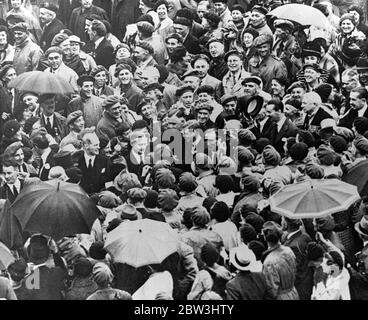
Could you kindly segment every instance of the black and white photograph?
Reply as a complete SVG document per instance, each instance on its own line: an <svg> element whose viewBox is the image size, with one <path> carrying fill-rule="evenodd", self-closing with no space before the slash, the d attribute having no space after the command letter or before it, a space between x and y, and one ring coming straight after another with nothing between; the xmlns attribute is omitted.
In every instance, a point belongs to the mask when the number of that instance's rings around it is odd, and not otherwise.
<svg viewBox="0 0 368 320"><path fill-rule="evenodd" d="M0 300L76 301L87 300L124 300L122 317L156 319L183 316L219 316L223 319L245 314L248 307L235 301L253 300L274 301L268 312L283 310L276 300L368 300L368 0L0 0ZM110 306L100 307L108 318Z"/></svg>

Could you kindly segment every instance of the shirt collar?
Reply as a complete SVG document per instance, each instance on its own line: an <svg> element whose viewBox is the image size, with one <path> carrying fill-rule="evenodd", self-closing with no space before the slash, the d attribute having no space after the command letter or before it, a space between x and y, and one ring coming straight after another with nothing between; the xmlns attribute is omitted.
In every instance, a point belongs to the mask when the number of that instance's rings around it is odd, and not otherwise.
<svg viewBox="0 0 368 320"><path fill-rule="evenodd" d="M89 165L89 161L91 158L92 162L92 167L94 164L96 156L90 156L85 153L84 152L84 156L87 168Z"/></svg>
<svg viewBox="0 0 368 320"><path fill-rule="evenodd" d="M367 111L368 105L367 105L358 111L358 115L359 117L363 117L366 111Z"/></svg>
<svg viewBox="0 0 368 320"><path fill-rule="evenodd" d="M297 230L288 234L286 238L289 239L293 236L298 233L300 229Z"/></svg>
<svg viewBox="0 0 368 320"><path fill-rule="evenodd" d="M21 185L20 182L20 180L18 179L17 178L14 184L11 184L7 183L7 184L12 191L13 191L13 187L14 185L17 189L19 193Z"/></svg>
<svg viewBox="0 0 368 320"><path fill-rule="evenodd" d="M104 37L103 37L99 38L99 39L95 41L95 48L97 48L102 41L103 41Z"/></svg>
<svg viewBox="0 0 368 320"><path fill-rule="evenodd" d="M47 158L51 152L51 148L49 147L48 147L45 152L41 155L41 160L42 158L44 165L46 162Z"/></svg>
<svg viewBox="0 0 368 320"><path fill-rule="evenodd" d="M286 116L284 115L282 115L280 120L277 122L278 130L279 132L281 128L284 124L286 120Z"/></svg>

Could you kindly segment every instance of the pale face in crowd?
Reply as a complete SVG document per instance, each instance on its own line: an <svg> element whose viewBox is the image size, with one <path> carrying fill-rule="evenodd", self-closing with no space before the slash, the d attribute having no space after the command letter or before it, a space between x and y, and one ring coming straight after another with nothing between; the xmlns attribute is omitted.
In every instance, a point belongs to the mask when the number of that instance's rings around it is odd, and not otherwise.
<svg viewBox="0 0 368 320"><path fill-rule="evenodd" d="M227 64L229 71L233 72L237 72L241 69L242 65L242 61L240 57L236 55L231 55L228 57Z"/></svg>
<svg viewBox="0 0 368 320"><path fill-rule="evenodd" d="M176 33L177 33L185 39L188 34L190 30L190 28L191 27L180 24L174 24L173 27Z"/></svg>
<svg viewBox="0 0 368 320"><path fill-rule="evenodd" d="M314 98L314 97L309 95L305 95L303 96L302 105L303 111L308 114L312 114L317 107L318 107L318 103L317 102Z"/></svg>
<svg viewBox="0 0 368 320"><path fill-rule="evenodd" d="M212 101L212 96L206 92L201 92L203 93L198 94L198 98L201 103L207 103Z"/></svg>
<svg viewBox="0 0 368 320"><path fill-rule="evenodd" d="M168 14L167 7L163 4L159 6L156 11L160 20L163 20L167 18L167 12Z"/></svg>
<svg viewBox="0 0 368 320"><path fill-rule="evenodd" d="M40 8L40 10L39 19L41 24L46 24L52 21L55 15L54 15L52 11L49 10L44 8Z"/></svg>
<svg viewBox="0 0 368 320"><path fill-rule="evenodd" d="M277 122L280 120L281 116L281 112L277 111L275 111L275 105L271 104L270 104L266 106L266 114L272 121Z"/></svg>
<svg viewBox="0 0 368 320"><path fill-rule="evenodd" d="M252 25L252 26L256 27L263 23L264 22L266 18L265 15L264 15L257 11L253 11L251 14L250 21Z"/></svg>
<svg viewBox="0 0 368 320"><path fill-rule="evenodd" d="M251 47L253 44L254 38L252 34L248 33L244 33L243 36L243 42L247 48Z"/></svg>
<svg viewBox="0 0 368 320"><path fill-rule="evenodd" d="M98 155L99 154L100 146L100 142L98 138L95 134L91 134L93 135L90 135L90 143L84 143L84 149L87 154L87 155L92 156Z"/></svg>
<svg viewBox="0 0 368 320"><path fill-rule="evenodd" d="M81 4L83 8L87 9L91 8L93 0L81 0Z"/></svg>
<svg viewBox="0 0 368 320"><path fill-rule="evenodd" d="M32 111L33 111L37 108L38 104L38 97L32 94L28 94L23 97L23 102L27 107L28 108Z"/></svg>
<svg viewBox="0 0 368 320"><path fill-rule="evenodd" d="M74 121L71 126L70 126L72 130L79 133L80 132L85 128L85 122L83 116L81 116L75 120Z"/></svg>
<svg viewBox="0 0 368 320"><path fill-rule="evenodd" d="M59 68L62 62L62 55L56 52L53 52L49 54L47 58L51 69L55 70Z"/></svg>
<svg viewBox="0 0 368 320"><path fill-rule="evenodd" d="M193 92L189 91L186 91L181 95L179 99L183 104L186 108L192 107L191 106L192 104L194 99L194 95Z"/></svg>
<svg viewBox="0 0 368 320"><path fill-rule="evenodd" d="M204 15L204 13L209 12L209 11L206 5L202 4L203 5L198 5L197 8L197 14L200 19L202 19Z"/></svg>
<svg viewBox="0 0 368 320"><path fill-rule="evenodd" d="M15 69L11 68L6 72L6 73L3 80L4 80L5 83L9 83L12 80L17 77Z"/></svg>
<svg viewBox="0 0 368 320"><path fill-rule="evenodd" d="M121 83L121 84L125 85L130 84L133 77L132 73L128 70L126 69L124 69L120 71L118 75L118 78Z"/></svg>
<svg viewBox="0 0 368 320"><path fill-rule="evenodd" d="M153 105L147 104L141 108L141 113L143 117L144 118L149 120L153 118L155 114L155 109Z"/></svg>
<svg viewBox="0 0 368 320"><path fill-rule="evenodd" d="M340 25L340 27L343 33L346 34L350 34L355 28L354 24L348 19L345 19Z"/></svg>
<svg viewBox="0 0 368 320"><path fill-rule="evenodd" d="M319 77L320 77L320 73L313 69L309 67L310 68L306 68L304 72L305 80L307 83L311 83L317 81L318 81Z"/></svg>
<svg viewBox="0 0 368 320"><path fill-rule="evenodd" d="M85 96L89 98L90 97L91 97L93 93L94 83L91 81L84 81L81 87L81 91L85 94Z"/></svg>
<svg viewBox="0 0 368 320"><path fill-rule="evenodd" d="M131 54L129 50L127 48L123 47L122 47L118 49L115 56L117 60L126 59L126 58L130 58Z"/></svg>
<svg viewBox="0 0 368 320"><path fill-rule="evenodd" d="M18 166L22 165L24 161L24 153L22 149L23 148L19 148L13 156L13 158L15 162Z"/></svg>
<svg viewBox="0 0 368 320"><path fill-rule="evenodd" d="M53 115L55 111L55 98L53 97L48 99L47 99L41 102L40 104L40 108L41 108L44 115L48 117Z"/></svg>
<svg viewBox="0 0 368 320"><path fill-rule="evenodd" d="M16 182L18 175L18 171L12 166L3 166L3 175L6 182L6 183L10 184L14 184Z"/></svg>
<svg viewBox="0 0 368 320"><path fill-rule="evenodd" d="M134 52L133 54L136 59L138 62L147 60L147 59L149 55L148 51L142 48L137 46L134 50Z"/></svg>
<svg viewBox="0 0 368 320"><path fill-rule="evenodd" d="M240 21L244 18L243 17L242 13L238 10L233 10L231 13L231 14L233 21L238 22L236 21Z"/></svg>
<svg viewBox="0 0 368 320"><path fill-rule="evenodd" d="M360 15L357 11L353 10L354 11L348 11L348 13L352 15L354 17L354 21L356 25L358 25L360 21Z"/></svg>
<svg viewBox="0 0 368 320"><path fill-rule="evenodd" d="M200 109L197 114L197 119L200 124L204 124L209 120L210 116L210 112L208 110L204 109Z"/></svg>
<svg viewBox="0 0 368 320"><path fill-rule="evenodd" d="M59 46L59 47L62 51L64 55L70 55L71 51L70 43L69 39L66 39L66 40L62 42Z"/></svg>
<svg viewBox="0 0 368 320"><path fill-rule="evenodd" d="M226 10L227 6L225 3L219 2L214 2L214 9L216 14L220 15Z"/></svg>
<svg viewBox="0 0 368 320"><path fill-rule="evenodd" d="M358 78L353 77L348 75L343 75L342 78L341 84L342 88L346 93L350 93L351 90L359 86L359 82Z"/></svg>
<svg viewBox="0 0 368 320"><path fill-rule="evenodd" d="M271 93L276 96L277 95L281 95L283 93L284 89L284 87L279 84L281 83L277 82L279 81L273 80L271 82Z"/></svg>
<svg viewBox="0 0 368 320"><path fill-rule="evenodd" d="M22 4L22 0L11 0L11 7L14 9L18 9L20 8Z"/></svg>
<svg viewBox="0 0 368 320"><path fill-rule="evenodd" d="M302 101L303 96L305 92L305 90L304 89L300 87L295 87L297 88L293 88L290 93L292 99L300 101Z"/></svg>
<svg viewBox="0 0 368 320"><path fill-rule="evenodd" d="M200 82L200 79L198 77L194 76L188 76L184 78L183 81L185 84L186 85L192 87L195 91L198 87Z"/></svg>
<svg viewBox="0 0 368 320"><path fill-rule="evenodd" d="M259 88L258 84L257 84L253 82L246 82L248 83L244 83L243 86L245 95L254 96L258 94Z"/></svg>
<svg viewBox="0 0 368 320"><path fill-rule="evenodd" d="M168 53L172 53L174 49L178 47L180 44L178 40L174 38L170 38L166 40L166 46Z"/></svg>
<svg viewBox="0 0 368 320"><path fill-rule="evenodd" d="M19 44L23 42L28 36L29 35L25 32L19 30L15 30L17 31L14 31L14 36L15 44Z"/></svg>
<svg viewBox="0 0 368 320"><path fill-rule="evenodd" d="M1 31L0 34L0 46L5 46L7 43L7 33L5 31Z"/></svg>
<svg viewBox="0 0 368 320"><path fill-rule="evenodd" d="M366 106L367 102L366 99L363 99L359 98L359 93L357 92L351 92L350 95L350 103L351 107L355 109L355 110L359 110Z"/></svg>
<svg viewBox="0 0 368 320"><path fill-rule="evenodd" d="M71 54L76 55L78 55L80 52L80 44L77 42L72 41L71 43L70 41L70 48Z"/></svg>
<svg viewBox="0 0 368 320"><path fill-rule="evenodd" d="M122 108L120 104L121 103L118 103L110 107L105 109L105 112L113 118L116 119L120 118L121 114Z"/></svg>
<svg viewBox="0 0 368 320"><path fill-rule="evenodd" d="M105 71L100 71L102 72L97 73L94 78L95 80L95 85L97 88L101 88L105 86L107 82L107 76Z"/></svg>
<svg viewBox="0 0 368 320"><path fill-rule="evenodd" d="M260 57L263 58L267 57L270 53L271 49L271 45L269 43L266 43L262 44L258 46L257 45L257 50Z"/></svg>
<svg viewBox="0 0 368 320"><path fill-rule="evenodd" d="M202 79L206 76L209 70L210 65L209 64L206 60L202 59L198 59L195 63L194 65L194 69L198 71Z"/></svg>
<svg viewBox="0 0 368 320"><path fill-rule="evenodd" d="M318 64L319 60L318 57L314 56L306 56L303 60L305 65L307 65Z"/></svg>
<svg viewBox="0 0 368 320"><path fill-rule="evenodd" d="M147 6L146 6L142 0L140 0L139 3L139 7L140 11L144 14L145 14L151 9Z"/></svg>
<svg viewBox="0 0 368 320"><path fill-rule="evenodd" d="M143 88L150 84L157 83L159 78L160 77L156 75L151 72L145 71L143 71L141 77L141 84Z"/></svg>
<svg viewBox="0 0 368 320"><path fill-rule="evenodd" d="M225 112L229 115L235 115L237 103L235 100L231 100L229 101L225 104L223 105Z"/></svg>
<svg viewBox="0 0 368 320"><path fill-rule="evenodd" d="M224 45L222 43L218 42L211 42L209 46L209 52L212 58L216 58L224 54Z"/></svg>

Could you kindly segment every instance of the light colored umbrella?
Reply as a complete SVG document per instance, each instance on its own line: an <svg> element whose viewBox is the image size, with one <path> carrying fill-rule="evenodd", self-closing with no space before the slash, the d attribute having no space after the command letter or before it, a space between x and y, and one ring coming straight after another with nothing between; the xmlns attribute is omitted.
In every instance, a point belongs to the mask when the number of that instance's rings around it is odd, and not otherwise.
<svg viewBox="0 0 368 320"><path fill-rule="evenodd" d="M115 262L125 263L136 268L151 264L160 264L166 258L173 253L177 251L178 245L178 235L167 223L156 221L149 219L143 219L134 221L125 221L112 231L108 233L105 243L105 248L111 255Z"/></svg>
<svg viewBox="0 0 368 320"><path fill-rule="evenodd" d="M322 12L315 8L314 7L301 4L287 4L276 8L268 13L267 15L275 16L280 19L284 19L293 21L305 26L312 25L324 29L328 29L329 22Z"/></svg>
<svg viewBox="0 0 368 320"><path fill-rule="evenodd" d="M29 71L31 72L26 72L19 75L8 84L8 87L17 89L17 90L25 92L33 92L39 94L59 94L66 95L70 93L73 93L73 89L69 83L64 79L58 76L48 72L34 71Z"/></svg>
<svg viewBox="0 0 368 320"><path fill-rule="evenodd" d="M9 265L13 263L15 260L15 259L8 247L6 246L1 242L0 243L0 270L2 270L7 269Z"/></svg>
<svg viewBox="0 0 368 320"><path fill-rule="evenodd" d="M327 179L323 180L313 179L299 183L287 185L270 197L270 201L271 211L292 219L311 218L316 218L323 217L328 215L346 210L360 198L356 186L346 183L336 179Z"/></svg>

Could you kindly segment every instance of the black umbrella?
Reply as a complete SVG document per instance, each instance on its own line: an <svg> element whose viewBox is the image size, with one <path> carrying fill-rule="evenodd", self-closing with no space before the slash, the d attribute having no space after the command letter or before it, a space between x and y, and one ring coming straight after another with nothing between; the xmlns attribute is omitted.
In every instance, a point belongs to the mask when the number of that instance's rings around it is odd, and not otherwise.
<svg viewBox="0 0 368 320"><path fill-rule="evenodd" d="M346 182L353 185L357 186L358 190L358 194L359 193L361 197L368 195L368 160L364 160L353 166L350 170L342 176L342 181Z"/></svg>

